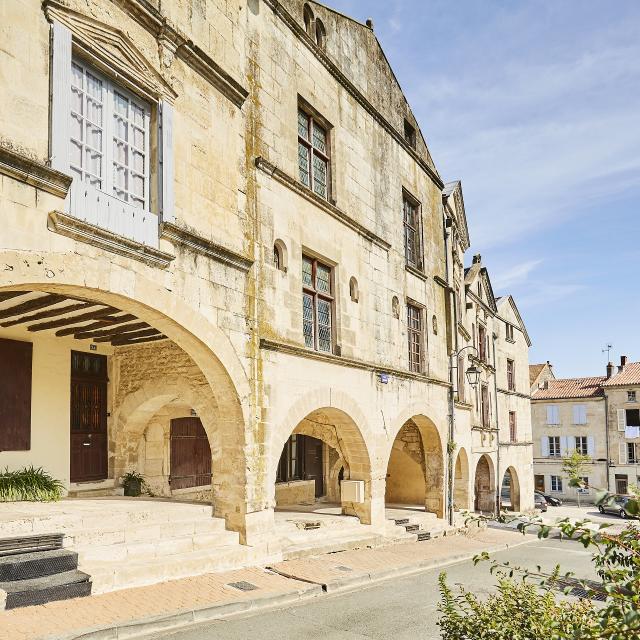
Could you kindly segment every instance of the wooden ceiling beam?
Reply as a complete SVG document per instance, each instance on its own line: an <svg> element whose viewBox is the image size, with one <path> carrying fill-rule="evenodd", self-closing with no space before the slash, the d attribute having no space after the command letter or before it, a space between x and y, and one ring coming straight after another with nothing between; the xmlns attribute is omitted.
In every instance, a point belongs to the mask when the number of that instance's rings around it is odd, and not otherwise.
<svg viewBox="0 0 640 640"><path fill-rule="evenodd" d="M109 339L113 336L133 332L137 330L152 328L146 322L139 322L137 323L121 325L117 327L104 329L105 330L91 331L81 330L73 334L73 337L80 340L85 339L96 339L107 338Z"/></svg>
<svg viewBox="0 0 640 640"><path fill-rule="evenodd" d="M41 331L66 326L74 323L86 321L103 317L103 316L120 312L117 308L107 307L87 313L72 317L58 319L52 321L29 326L27 330L32 332Z"/></svg>
<svg viewBox="0 0 640 640"><path fill-rule="evenodd" d="M124 335L121 339L115 339L110 342L114 346L123 346L139 344L167 339L167 336L160 334L158 335L150 336L145 338L145 337L138 339L125 339Z"/></svg>
<svg viewBox="0 0 640 640"><path fill-rule="evenodd" d="M111 342L114 340L128 340L143 337L147 337L161 334L158 330L150 326L149 328L141 330L117 334L113 334L101 337L94 338L94 342Z"/></svg>
<svg viewBox="0 0 640 640"><path fill-rule="evenodd" d="M0 323L0 326L5 327L9 327L30 322L62 315L100 305L100 303L87 302L83 302L67 306L43 311L30 315L20 317L16 319Z"/></svg>
<svg viewBox="0 0 640 640"><path fill-rule="evenodd" d="M24 291L8 291L4 292L0 292L0 303L20 296L25 295L30 292Z"/></svg>
<svg viewBox="0 0 640 640"><path fill-rule="evenodd" d="M107 327L111 327L138 319L137 317L131 314L127 314L120 316L113 316L108 314L93 317L96 318L103 318L98 321L88 325L67 327L56 331L55 335L60 337ZM70 318L70 322L66 322L67 325L77 321L77 318ZM109 314L114 312L114 310L110 310ZM86 318L87 320L93 318Z"/></svg>
<svg viewBox="0 0 640 640"><path fill-rule="evenodd" d="M0 310L0 319L3 319L37 310L63 302L66 298L63 296L56 294L50 294L34 299L25 302L9 308Z"/></svg>

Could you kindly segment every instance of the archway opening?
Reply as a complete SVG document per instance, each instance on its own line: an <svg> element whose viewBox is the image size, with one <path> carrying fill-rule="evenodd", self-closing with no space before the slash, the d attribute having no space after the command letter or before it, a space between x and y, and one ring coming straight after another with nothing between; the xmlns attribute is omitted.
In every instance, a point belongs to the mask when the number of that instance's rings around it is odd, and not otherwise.
<svg viewBox="0 0 640 640"><path fill-rule="evenodd" d="M493 464L492 460L484 453L480 458L476 467L474 483L474 511L491 513L495 512L495 484Z"/></svg>
<svg viewBox="0 0 640 640"><path fill-rule="evenodd" d="M512 511L519 512L521 508L520 503L520 489L518 476L514 468L511 465L506 471L503 477L501 488L501 507Z"/></svg>
<svg viewBox="0 0 640 640"><path fill-rule="evenodd" d="M456 459L454 470L454 484L453 488L454 506L454 510L467 510L470 508L469 499L469 466L468 457L464 448L461 448L458 452Z"/></svg>
<svg viewBox="0 0 640 640"><path fill-rule="evenodd" d="M385 499L386 506L403 505L410 505L435 514L441 519L444 515L444 459L440 436L434 424L426 416L416 415L405 422L394 439L387 467Z"/></svg>

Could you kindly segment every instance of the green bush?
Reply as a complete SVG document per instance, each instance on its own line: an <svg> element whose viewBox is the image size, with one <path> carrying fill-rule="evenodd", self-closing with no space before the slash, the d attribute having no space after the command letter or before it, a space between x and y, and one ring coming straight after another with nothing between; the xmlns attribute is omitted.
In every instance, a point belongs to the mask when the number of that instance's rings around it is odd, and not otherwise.
<svg viewBox="0 0 640 640"><path fill-rule="evenodd" d="M20 501L43 502L57 501L61 498L63 487L61 482L55 479L41 468L31 466L15 471L6 470L0 473L0 502Z"/></svg>

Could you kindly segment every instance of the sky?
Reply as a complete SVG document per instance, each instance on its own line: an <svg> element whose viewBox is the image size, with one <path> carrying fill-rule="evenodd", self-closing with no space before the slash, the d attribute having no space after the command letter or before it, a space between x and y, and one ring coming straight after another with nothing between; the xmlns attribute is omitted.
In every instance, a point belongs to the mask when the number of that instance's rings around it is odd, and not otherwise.
<svg viewBox="0 0 640 640"><path fill-rule="evenodd" d="M604 375L607 360L606 345L612 345L611 360L618 361L621 354L640 362L640 250L640 0L327 0L327 5L363 22L372 17L376 34L409 101L443 181L461 179L472 244L469 254L481 253L496 295L513 294L532 340L530 363L551 360L557 377Z"/></svg>

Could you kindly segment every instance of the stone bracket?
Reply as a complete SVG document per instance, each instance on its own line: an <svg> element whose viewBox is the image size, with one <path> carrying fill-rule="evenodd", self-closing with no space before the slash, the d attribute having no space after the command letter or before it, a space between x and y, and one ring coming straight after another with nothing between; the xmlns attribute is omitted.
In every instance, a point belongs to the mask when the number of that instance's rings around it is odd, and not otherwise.
<svg viewBox="0 0 640 640"><path fill-rule="evenodd" d="M67 194L72 181L71 177L30 158L23 154L0 145L0 174L5 175L64 199Z"/></svg>

